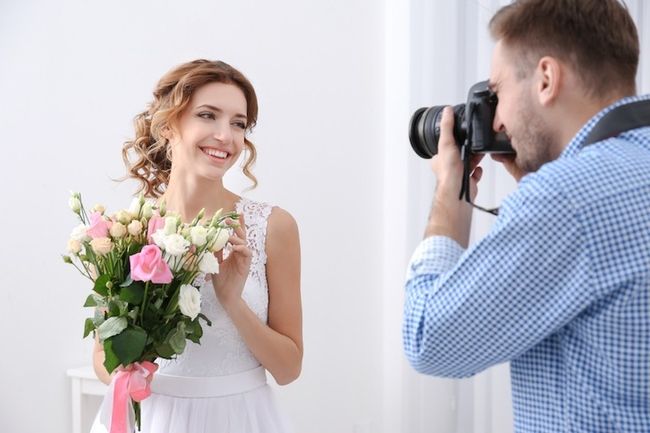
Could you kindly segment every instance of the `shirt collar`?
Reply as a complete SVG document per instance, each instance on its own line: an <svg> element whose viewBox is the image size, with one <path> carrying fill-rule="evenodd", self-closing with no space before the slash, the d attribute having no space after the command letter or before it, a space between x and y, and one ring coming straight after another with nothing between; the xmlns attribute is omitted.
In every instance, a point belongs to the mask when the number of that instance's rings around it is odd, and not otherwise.
<svg viewBox="0 0 650 433"><path fill-rule="evenodd" d="M576 155L584 146L585 140L598 121L606 114L617 107L642 100L650 100L650 94L646 94L646 95L632 96L620 99L603 109L595 115L584 125L582 127L570 142L560 155L560 158L570 157Z"/></svg>

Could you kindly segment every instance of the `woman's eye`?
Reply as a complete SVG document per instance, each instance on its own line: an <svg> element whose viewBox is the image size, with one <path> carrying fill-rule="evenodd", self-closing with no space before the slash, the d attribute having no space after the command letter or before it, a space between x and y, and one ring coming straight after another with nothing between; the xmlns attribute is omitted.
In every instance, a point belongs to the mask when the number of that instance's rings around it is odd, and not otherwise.
<svg viewBox="0 0 650 433"><path fill-rule="evenodd" d="M200 117L204 119L210 119L214 120L215 118L215 117L214 113L208 112L200 112L202 113L198 113L198 117Z"/></svg>
<svg viewBox="0 0 650 433"><path fill-rule="evenodd" d="M246 124L243 122L234 122L233 125L240 129L245 130L246 128Z"/></svg>

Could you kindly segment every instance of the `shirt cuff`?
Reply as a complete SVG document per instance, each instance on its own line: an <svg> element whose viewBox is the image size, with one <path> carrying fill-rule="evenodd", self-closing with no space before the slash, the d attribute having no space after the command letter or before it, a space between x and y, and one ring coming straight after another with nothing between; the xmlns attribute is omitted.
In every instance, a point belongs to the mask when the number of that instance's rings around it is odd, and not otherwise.
<svg viewBox="0 0 650 433"><path fill-rule="evenodd" d="M449 237L441 236L432 236L421 241L412 256L407 273L407 280L419 275L439 275L452 269L456 264L465 250L455 241Z"/></svg>

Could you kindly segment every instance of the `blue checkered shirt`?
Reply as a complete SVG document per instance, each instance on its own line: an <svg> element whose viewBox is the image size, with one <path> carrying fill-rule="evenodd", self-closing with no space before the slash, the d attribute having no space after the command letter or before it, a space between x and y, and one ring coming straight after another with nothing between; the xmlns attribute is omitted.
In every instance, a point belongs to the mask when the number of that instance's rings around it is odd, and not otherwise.
<svg viewBox="0 0 650 433"><path fill-rule="evenodd" d="M583 142L595 123L615 106L643 99L650 99L650 95L622 99L594 116L578 133L558 158L520 180L517 190L504 201L494 225L485 238L465 250L448 237L434 236L423 240L412 257L407 274L403 330L404 351L413 367L421 373L456 378L471 376L496 364L510 361L515 432L650 432L650 128L639 128L585 147Z"/></svg>

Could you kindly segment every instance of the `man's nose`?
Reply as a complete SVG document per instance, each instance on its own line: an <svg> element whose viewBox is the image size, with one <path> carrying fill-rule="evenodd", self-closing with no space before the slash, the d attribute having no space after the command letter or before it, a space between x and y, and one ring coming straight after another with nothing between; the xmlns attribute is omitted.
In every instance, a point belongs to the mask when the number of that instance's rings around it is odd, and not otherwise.
<svg viewBox="0 0 650 433"><path fill-rule="evenodd" d="M505 130L505 127L500 118L499 114L498 105L495 114L493 124L493 128L495 132L501 132Z"/></svg>

